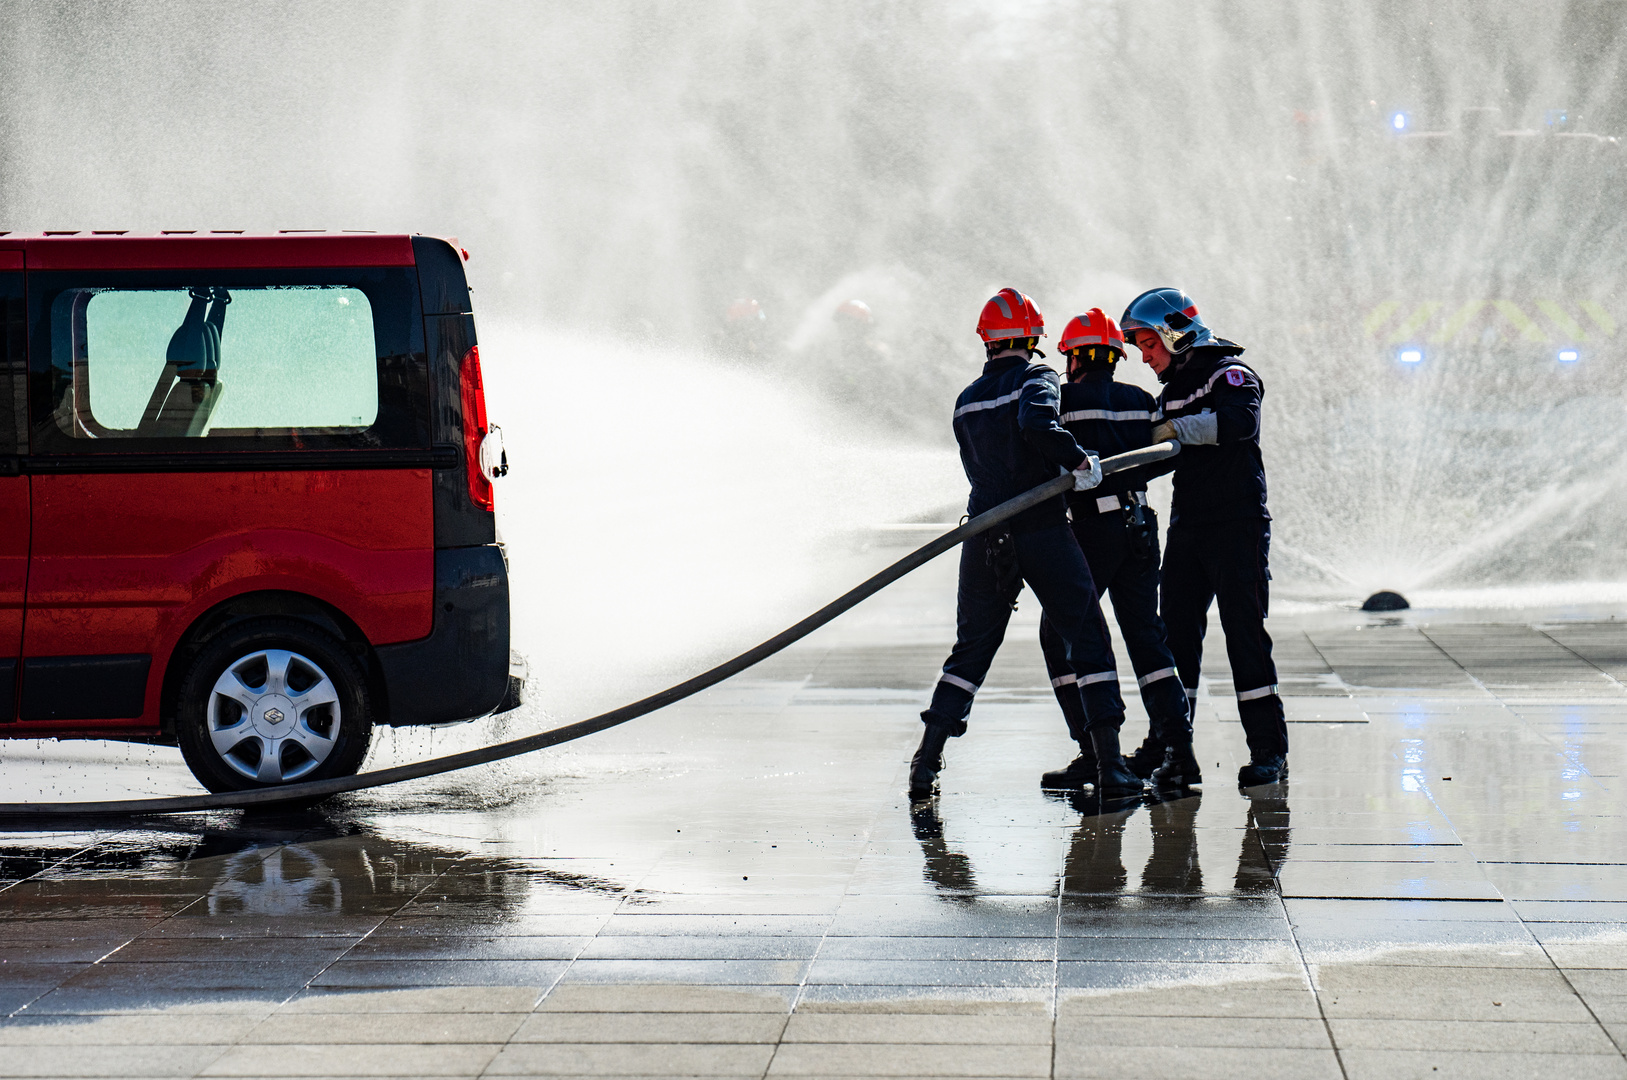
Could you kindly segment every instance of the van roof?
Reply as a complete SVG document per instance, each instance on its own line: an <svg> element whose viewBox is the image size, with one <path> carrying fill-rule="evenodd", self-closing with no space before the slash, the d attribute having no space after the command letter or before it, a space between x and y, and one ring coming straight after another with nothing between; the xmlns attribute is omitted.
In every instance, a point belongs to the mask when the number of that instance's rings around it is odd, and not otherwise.
<svg viewBox="0 0 1627 1080"><path fill-rule="evenodd" d="M0 252L22 252L28 270L123 270L164 269L303 268L375 266L413 266L415 262L411 236L362 233L285 232L265 234L231 233L168 233L140 236L126 234L63 231L25 237L0 233ZM0 267L16 261L0 254Z"/></svg>

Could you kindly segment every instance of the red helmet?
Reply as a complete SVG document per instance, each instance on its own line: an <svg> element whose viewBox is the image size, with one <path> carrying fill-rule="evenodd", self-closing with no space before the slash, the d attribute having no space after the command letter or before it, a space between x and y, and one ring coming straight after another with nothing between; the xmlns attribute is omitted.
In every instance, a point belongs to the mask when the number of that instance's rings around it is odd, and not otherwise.
<svg viewBox="0 0 1627 1080"><path fill-rule="evenodd" d="M848 299L838 306L833 314L833 320L840 322L844 320L857 324L869 324L873 322L873 316L872 311L868 304L859 299Z"/></svg>
<svg viewBox="0 0 1627 1080"><path fill-rule="evenodd" d="M986 342L1014 339L1038 338L1045 335L1042 316L1029 297L1008 286L987 301L978 322L977 333Z"/></svg>
<svg viewBox="0 0 1627 1080"><path fill-rule="evenodd" d="M1098 308L1094 308L1071 319L1062 333L1058 347L1065 354L1079 348L1091 346L1103 346L1115 350L1122 356L1125 352L1125 339L1117 323Z"/></svg>

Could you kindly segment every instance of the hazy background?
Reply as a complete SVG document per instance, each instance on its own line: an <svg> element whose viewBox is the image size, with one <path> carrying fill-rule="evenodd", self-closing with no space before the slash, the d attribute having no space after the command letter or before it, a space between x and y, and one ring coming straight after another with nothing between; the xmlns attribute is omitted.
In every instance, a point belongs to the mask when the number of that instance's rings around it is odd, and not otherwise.
<svg viewBox="0 0 1627 1080"><path fill-rule="evenodd" d="M501 495L507 531L533 545L516 564L582 590L563 610L587 611L608 576L624 585L612 612L670 604L659 630L628 625L628 647L684 637L681 611L729 574L752 583L705 615L720 625L801 602L810 554L866 523L952 517L965 489L948 441L949 406L981 360L972 328L983 299L1006 283L1033 294L1053 328L1092 304L1116 314L1142 288L1178 283L1263 374L1278 586L1285 594L1348 600L1374 589L1627 580L1622 303L1625 4L1259 0L780 2L590 3L113 3L0 0L0 229L354 228L456 235L467 249L497 418L520 453ZM1510 303L1531 318L1531 331L1489 306L1449 334L1449 313L1482 300ZM736 298L756 298L767 317L747 335L723 316ZM843 332L831 314L850 297L870 304L875 322ZM1396 350L1417 340L1424 362L1399 365ZM1441 311L1411 328L1407 314L1425 300ZM626 495L628 469L658 494Z"/></svg>

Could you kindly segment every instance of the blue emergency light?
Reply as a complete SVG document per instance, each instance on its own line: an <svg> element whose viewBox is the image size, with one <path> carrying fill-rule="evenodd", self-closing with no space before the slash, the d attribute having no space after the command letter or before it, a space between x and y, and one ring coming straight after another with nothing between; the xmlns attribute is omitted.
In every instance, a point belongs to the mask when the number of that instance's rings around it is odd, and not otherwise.
<svg viewBox="0 0 1627 1080"><path fill-rule="evenodd" d="M1406 112L1394 112L1390 118L1390 125L1392 129L1397 132L1401 132L1406 130L1410 123L1410 118Z"/></svg>
<svg viewBox="0 0 1627 1080"><path fill-rule="evenodd" d="M1423 359L1423 351L1415 346L1406 346L1397 351L1396 358L1400 363L1412 365L1420 363Z"/></svg>
<svg viewBox="0 0 1627 1080"><path fill-rule="evenodd" d="M1569 363L1573 363L1579 360L1579 351L1573 348L1566 348L1560 350L1557 354L1557 358L1560 362Z"/></svg>

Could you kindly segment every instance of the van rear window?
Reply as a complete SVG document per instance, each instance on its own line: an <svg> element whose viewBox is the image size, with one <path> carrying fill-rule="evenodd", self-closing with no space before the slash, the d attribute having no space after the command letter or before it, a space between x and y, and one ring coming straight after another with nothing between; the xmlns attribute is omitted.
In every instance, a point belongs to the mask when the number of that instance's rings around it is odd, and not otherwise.
<svg viewBox="0 0 1627 1080"><path fill-rule="evenodd" d="M66 290L53 298L51 321L73 345L71 394L65 394L56 419L65 432L79 438L193 438L354 432L370 427L378 417L379 395L372 306L364 291L344 286L227 287L206 285L176 288L99 288Z"/></svg>
<svg viewBox="0 0 1627 1080"><path fill-rule="evenodd" d="M37 455L220 454L430 448L428 370L416 272L410 267L126 270L87 272L52 271L28 274L30 453Z"/></svg>

